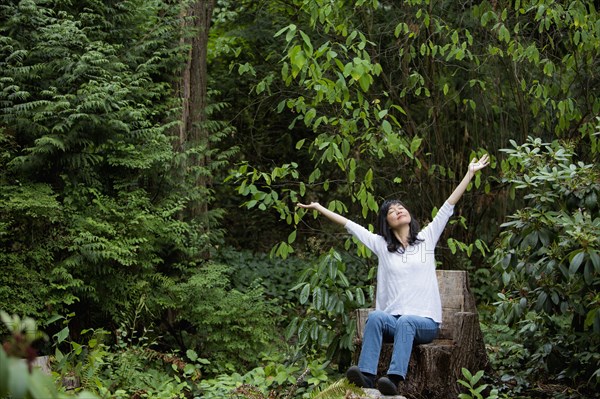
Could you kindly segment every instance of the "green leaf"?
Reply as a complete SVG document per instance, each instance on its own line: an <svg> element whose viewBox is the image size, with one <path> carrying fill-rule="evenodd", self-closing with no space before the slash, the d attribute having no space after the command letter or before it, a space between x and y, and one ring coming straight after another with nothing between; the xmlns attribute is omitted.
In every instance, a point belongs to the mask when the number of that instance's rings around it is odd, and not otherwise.
<svg viewBox="0 0 600 399"><path fill-rule="evenodd" d="M194 362L198 359L198 355L197 354L194 350L190 349L189 348L186 352L186 356L193 362Z"/></svg>
<svg viewBox="0 0 600 399"><path fill-rule="evenodd" d="M186 364L183 370L184 374L187 375L192 375L197 370L195 365L190 363L189 363L187 364Z"/></svg>
<svg viewBox="0 0 600 399"><path fill-rule="evenodd" d="M364 293L362 289L363 288L358 287L357 289L356 287L356 299L359 306L364 306L366 302L365 299Z"/></svg>
<svg viewBox="0 0 600 399"><path fill-rule="evenodd" d="M28 396L32 399L46 399L50 397L58 397L55 386L51 378L41 373L40 369L35 369L32 373L29 379L28 384ZM82 397L78 394L78 398Z"/></svg>
<svg viewBox="0 0 600 399"><path fill-rule="evenodd" d="M11 399L23 399L26 397L28 385L28 378L29 374L28 372L26 363L20 359L8 359L8 366L10 370L10 377L8 383L8 390L11 395Z"/></svg>
<svg viewBox="0 0 600 399"><path fill-rule="evenodd" d="M339 271L338 275L340 282L340 283L343 287L347 287L350 285L348 280L344 273L340 272Z"/></svg>
<svg viewBox="0 0 600 399"><path fill-rule="evenodd" d="M2 346L0 346L0 398L7 397L8 391L9 368L8 365L8 357L5 352Z"/></svg>
<svg viewBox="0 0 600 399"><path fill-rule="evenodd" d="M286 340L288 340L295 334L298 329L298 321L299 321L298 317L294 317L288 326L286 330L285 336Z"/></svg>
<svg viewBox="0 0 600 399"><path fill-rule="evenodd" d="M300 295L299 299L301 304L306 304L310 295L310 284L306 283L308 284L305 284L300 294Z"/></svg>
<svg viewBox="0 0 600 399"><path fill-rule="evenodd" d="M411 154L415 154L416 152L419 148L423 140L421 137L415 136L412 140L410 146L410 150Z"/></svg>
<svg viewBox="0 0 600 399"><path fill-rule="evenodd" d="M71 345L75 354L75 355L79 355L82 353L83 347L83 346L75 342L71 342Z"/></svg>
<svg viewBox="0 0 600 399"><path fill-rule="evenodd" d="M588 312L585 319L584 326L589 328L590 327L594 324L594 321L596 318L600 313L600 309L592 309L592 310Z"/></svg>
<svg viewBox="0 0 600 399"><path fill-rule="evenodd" d="M452 254L456 254L457 250L457 247L454 239L450 238L446 240L449 248L450 249Z"/></svg>
<svg viewBox="0 0 600 399"><path fill-rule="evenodd" d="M576 274L585 257L585 253L581 250L571 257L569 269L569 272L571 275Z"/></svg>
<svg viewBox="0 0 600 399"><path fill-rule="evenodd" d="M67 326L53 336L56 337L57 342L55 343L59 344L61 343L68 337L69 333L69 327Z"/></svg>
<svg viewBox="0 0 600 399"><path fill-rule="evenodd" d="M502 273L502 279L504 286L507 286L509 283L511 279L511 274L505 271L505 272Z"/></svg>
<svg viewBox="0 0 600 399"><path fill-rule="evenodd" d="M329 262L328 265L328 271L329 277L331 280L335 280L337 275L338 269L335 263L333 262Z"/></svg>
<svg viewBox="0 0 600 399"><path fill-rule="evenodd" d="M277 37L284 33L284 32L289 30L294 31L296 30L296 26L295 24L291 24L279 30L274 36L275 37Z"/></svg>
<svg viewBox="0 0 600 399"><path fill-rule="evenodd" d="M584 269L584 280L587 285L590 286L594 283L593 282L594 276L592 263L589 259L585 264Z"/></svg>
<svg viewBox="0 0 600 399"><path fill-rule="evenodd" d="M479 370L473 377L471 380L472 385L476 385L482 377L484 373L484 371L483 370Z"/></svg>
<svg viewBox="0 0 600 399"><path fill-rule="evenodd" d="M354 299L354 295L350 289L346 289L345 292L345 297L348 299L346 300L353 301Z"/></svg>
<svg viewBox="0 0 600 399"><path fill-rule="evenodd" d="M313 52L313 46L312 46L310 38L302 31L300 31L300 34L303 40L306 47L305 47L309 54L312 54Z"/></svg>
<svg viewBox="0 0 600 399"><path fill-rule="evenodd" d="M295 78L304 67L307 60L303 51L299 45L293 47L290 51L289 56L290 58L290 62L292 66L292 76Z"/></svg>
<svg viewBox="0 0 600 399"><path fill-rule="evenodd" d="M361 88L364 92L367 92L369 89L371 82L371 77L369 74L365 73L362 73L358 81Z"/></svg>
<svg viewBox="0 0 600 399"><path fill-rule="evenodd" d="M383 120L382 125L382 129L385 133L389 134L392 133L393 130L391 125L388 120Z"/></svg>
<svg viewBox="0 0 600 399"><path fill-rule="evenodd" d="M595 250L592 249L588 251L592 263L594 267L594 269L596 273L600 273L600 256L596 250Z"/></svg>
<svg viewBox="0 0 600 399"><path fill-rule="evenodd" d="M313 292L313 305L317 310L321 310L323 306L323 291L320 287L316 287L314 291Z"/></svg>
<svg viewBox="0 0 600 399"><path fill-rule="evenodd" d="M547 299L547 295L546 292L540 292L538 298L536 302L536 308L539 310L543 310Z"/></svg>
<svg viewBox="0 0 600 399"><path fill-rule="evenodd" d="M471 381L473 377L471 373L468 369L463 367L461 370L461 371L463 375L469 382Z"/></svg>
<svg viewBox="0 0 600 399"><path fill-rule="evenodd" d="M60 315L54 315L45 322L45 325L48 325L54 323L54 322L59 320L64 319L64 316Z"/></svg>
<svg viewBox="0 0 600 399"><path fill-rule="evenodd" d="M289 244L291 244L295 241L297 232L298 231L294 230L288 235L288 239L287 240Z"/></svg>

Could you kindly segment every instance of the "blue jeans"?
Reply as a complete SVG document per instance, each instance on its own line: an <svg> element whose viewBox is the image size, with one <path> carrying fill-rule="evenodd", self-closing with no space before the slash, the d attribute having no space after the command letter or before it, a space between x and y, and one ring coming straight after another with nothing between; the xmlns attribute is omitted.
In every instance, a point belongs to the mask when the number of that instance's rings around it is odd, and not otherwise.
<svg viewBox="0 0 600 399"><path fill-rule="evenodd" d="M383 342L394 342L393 351L388 373L406 377L409 362L413 344L423 344L432 342L438 336L439 323L425 317L408 315L396 316L377 310L369 314L365 327L361 351L358 366L360 371L376 375L381 349Z"/></svg>

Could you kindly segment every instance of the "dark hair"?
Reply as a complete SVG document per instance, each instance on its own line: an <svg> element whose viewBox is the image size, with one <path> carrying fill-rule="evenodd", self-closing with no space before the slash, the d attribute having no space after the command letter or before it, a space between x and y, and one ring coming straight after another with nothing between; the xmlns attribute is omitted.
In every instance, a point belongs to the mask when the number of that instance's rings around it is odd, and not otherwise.
<svg viewBox="0 0 600 399"><path fill-rule="evenodd" d="M410 246L423 241L423 240L416 237L420 230L420 226L417 220L412 215L408 209L400 200L395 199L393 200L387 200L381 205L378 216L378 234L382 236L386 240L388 252L397 252L404 253L405 249L403 245L392 232L387 221L387 214L391 205L400 205L406 209L411 216L411 221L409 224L409 233L408 242Z"/></svg>

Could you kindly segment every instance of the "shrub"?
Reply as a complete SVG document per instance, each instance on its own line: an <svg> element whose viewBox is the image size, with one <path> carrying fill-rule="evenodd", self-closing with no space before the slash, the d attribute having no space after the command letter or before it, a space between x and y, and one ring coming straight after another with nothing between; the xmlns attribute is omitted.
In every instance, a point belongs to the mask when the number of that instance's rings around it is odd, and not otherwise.
<svg viewBox="0 0 600 399"><path fill-rule="evenodd" d="M600 247L600 210L598 204L600 189L600 170L597 164L586 164L576 159L575 143L559 142L545 143L538 139L530 138L521 146L512 141L514 148L504 150L509 158L503 162L504 180L510 184L513 196L517 190L523 191L524 206L508 218L493 257L493 261L504 286L497 303L497 316L500 323L504 322L516 329L518 339L531 355L525 362L533 377L546 377L552 380L559 380L584 389L594 390L600 386Z"/></svg>

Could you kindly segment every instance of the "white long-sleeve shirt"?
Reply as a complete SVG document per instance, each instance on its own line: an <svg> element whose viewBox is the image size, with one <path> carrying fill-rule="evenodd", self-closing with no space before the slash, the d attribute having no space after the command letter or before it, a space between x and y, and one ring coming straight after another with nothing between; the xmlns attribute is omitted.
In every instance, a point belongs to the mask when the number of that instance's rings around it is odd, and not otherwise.
<svg viewBox="0 0 600 399"><path fill-rule="evenodd" d="M438 323L442 322L441 302L436 274L436 264L434 254L435 247L449 219L453 215L454 205L445 202L432 221L418 233L418 238L424 240L406 248L404 253L388 252L386 240L381 236L372 232L352 221L346 223L345 228L368 248L378 256L378 262L376 300L376 309L381 310L393 315L414 315L431 318Z"/></svg>

